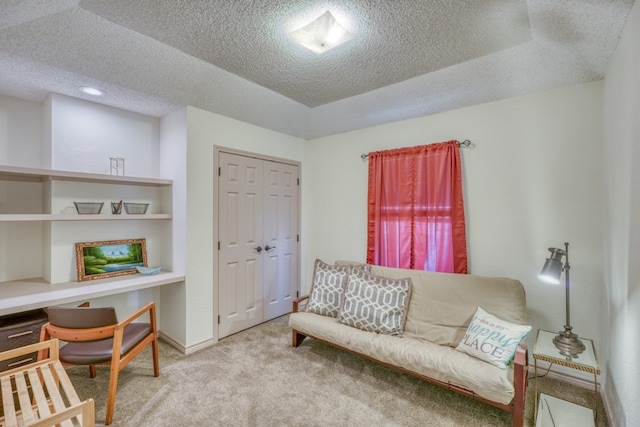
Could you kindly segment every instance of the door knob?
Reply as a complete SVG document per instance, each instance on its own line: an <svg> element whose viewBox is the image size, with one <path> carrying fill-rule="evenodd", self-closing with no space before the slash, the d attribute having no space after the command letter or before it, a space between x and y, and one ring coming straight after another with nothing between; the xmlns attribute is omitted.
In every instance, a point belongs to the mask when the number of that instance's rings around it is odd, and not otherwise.
<svg viewBox="0 0 640 427"><path fill-rule="evenodd" d="M264 249L260 246L259 246L255 248L256 252L261 253L261 251Z"/></svg>
<svg viewBox="0 0 640 427"><path fill-rule="evenodd" d="M266 245L264 249L267 251L269 251L271 249L275 249L275 246L272 246Z"/></svg>

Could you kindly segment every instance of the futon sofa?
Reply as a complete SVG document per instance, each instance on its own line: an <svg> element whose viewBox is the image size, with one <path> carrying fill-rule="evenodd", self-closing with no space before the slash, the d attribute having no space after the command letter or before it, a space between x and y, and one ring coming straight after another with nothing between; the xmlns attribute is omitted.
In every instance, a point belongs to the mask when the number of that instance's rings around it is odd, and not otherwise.
<svg viewBox="0 0 640 427"><path fill-rule="evenodd" d="M387 366L478 400L511 413L514 427L523 425L528 360L524 337L531 328L526 325L526 304L524 288L519 281L505 278L493 278L462 274L437 273L366 265L342 261L331 265L316 259L310 293L295 300L289 322L292 332L292 345L297 348L306 337L312 337Z"/></svg>

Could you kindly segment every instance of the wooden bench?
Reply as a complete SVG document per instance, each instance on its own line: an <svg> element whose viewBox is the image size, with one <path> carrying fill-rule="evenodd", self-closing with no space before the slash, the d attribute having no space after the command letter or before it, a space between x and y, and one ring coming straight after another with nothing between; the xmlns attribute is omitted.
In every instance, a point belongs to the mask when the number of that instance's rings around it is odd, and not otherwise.
<svg viewBox="0 0 640 427"><path fill-rule="evenodd" d="M58 425L65 427L72 427L76 425L94 427L95 423L94 402L90 399L81 402L59 359L59 344L57 339L50 340L25 346L0 353L0 361L21 356L35 352L39 352L41 356L38 361L9 370L0 372L0 381L3 415L0 419L0 425L4 427L20 427L24 426L47 427Z"/></svg>

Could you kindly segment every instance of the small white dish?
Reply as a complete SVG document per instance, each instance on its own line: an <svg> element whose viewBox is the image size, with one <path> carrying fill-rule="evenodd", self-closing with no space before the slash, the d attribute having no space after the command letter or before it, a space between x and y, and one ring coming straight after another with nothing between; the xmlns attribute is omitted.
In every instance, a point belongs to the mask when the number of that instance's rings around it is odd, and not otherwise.
<svg viewBox="0 0 640 427"><path fill-rule="evenodd" d="M154 267L150 267L136 266L136 270L137 269L139 273L146 275L152 275L157 273L161 270L161 266Z"/></svg>

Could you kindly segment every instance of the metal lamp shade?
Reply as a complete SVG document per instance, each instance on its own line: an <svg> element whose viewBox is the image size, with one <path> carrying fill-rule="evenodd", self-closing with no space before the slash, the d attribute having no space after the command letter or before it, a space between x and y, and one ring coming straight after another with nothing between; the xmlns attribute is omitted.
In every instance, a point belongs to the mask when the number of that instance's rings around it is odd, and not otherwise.
<svg viewBox="0 0 640 427"><path fill-rule="evenodd" d="M565 254L564 250L556 248L548 248L551 253L550 257L546 260L541 272L539 275L539 279L548 283L555 284L560 284L560 279L563 268L562 258Z"/></svg>

